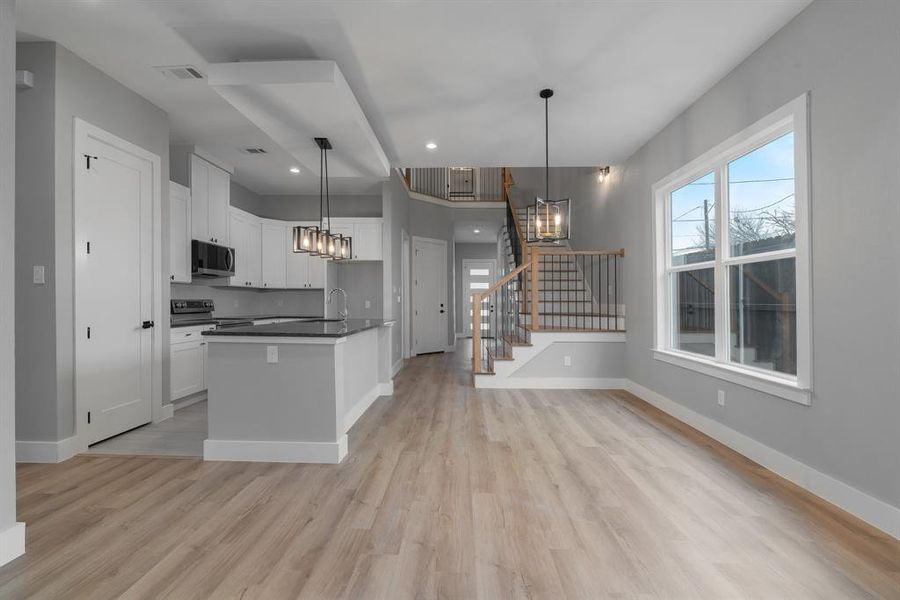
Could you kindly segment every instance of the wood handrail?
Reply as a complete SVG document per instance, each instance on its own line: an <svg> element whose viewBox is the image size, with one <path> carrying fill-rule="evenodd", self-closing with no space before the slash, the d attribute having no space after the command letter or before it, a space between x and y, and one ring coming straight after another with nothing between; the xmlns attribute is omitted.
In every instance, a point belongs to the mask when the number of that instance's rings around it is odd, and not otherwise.
<svg viewBox="0 0 900 600"><path fill-rule="evenodd" d="M484 298L495 292L518 275L529 268L532 264L530 261L523 264L512 271L486 290L472 295L472 349L473 373L481 373L481 309Z"/></svg>

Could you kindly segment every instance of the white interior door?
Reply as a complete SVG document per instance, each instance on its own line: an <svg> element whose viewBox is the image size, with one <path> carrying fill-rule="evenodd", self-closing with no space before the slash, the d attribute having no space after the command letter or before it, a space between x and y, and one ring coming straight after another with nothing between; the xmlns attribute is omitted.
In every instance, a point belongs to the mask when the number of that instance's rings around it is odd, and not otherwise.
<svg viewBox="0 0 900 600"><path fill-rule="evenodd" d="M496 272L496 260L481 260L467 259L462 261L462 287L463 329L464 335L472 336L472 318L473 314L472 299L472 294L484 292L494 283ZM489 313L487 308L482 308L483 326L487 324Z"/></svg>
<svg viewBox="0 0 900 600"><path fill-rule="evenodd" d="M414 237L413 250L413 346L415 354L446 351L448 336L447 261L447 246L445 241Z"/></svg>
<svg viewBox="0 0 900 600"><path fill-rule="evenodd" d="M91 444L151 421L152 333L152 279L153 267L152 216L155 171L151 160L103 138L88 133L76 141L74 205L75 209L75 366L76 400L86 443Z"/></svg>

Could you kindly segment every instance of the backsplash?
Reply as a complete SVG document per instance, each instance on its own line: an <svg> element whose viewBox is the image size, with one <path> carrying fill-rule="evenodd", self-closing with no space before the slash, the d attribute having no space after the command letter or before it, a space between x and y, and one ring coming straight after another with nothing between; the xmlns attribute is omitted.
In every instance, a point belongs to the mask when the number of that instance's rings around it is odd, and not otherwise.
<svg viewBox="0 0 900 600"><path fill-rule="evenodd" d="M208 298L214 300L216 308L214 316L224 317L266 314L294 316L323 316L324 291L320 290L260 290L210 286L197 283L187 284L173 283L171 287L171 298L195 299Z"/></svg>

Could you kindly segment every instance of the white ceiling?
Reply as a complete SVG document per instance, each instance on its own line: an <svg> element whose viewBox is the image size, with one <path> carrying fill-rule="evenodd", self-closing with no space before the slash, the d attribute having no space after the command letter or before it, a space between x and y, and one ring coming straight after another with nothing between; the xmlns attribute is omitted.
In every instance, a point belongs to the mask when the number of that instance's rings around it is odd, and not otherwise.
<svg viewBox="0 0 900 600"><path fill-rule="evenodd" d="M203 146L236 166L236 179L259 193L313 192L318 189L314 176L288 174L294 158L202 81L181 82L165 79L152 66L192 64L205 73L208 63L244 60L331 59L339 65L393 166L537 166L543 164L543 105L536 92L544 86L557 90L551 102L551 164L562 166L587 166L617 163L628 156L807 5L810 0L655 0L574 2L416 1L347 0L340 2L226 0L18 0L17 15L22 39L42 38L57 41L170 113L173 142ZM379 193L380 178L341 178L331 188L338 193ZM239 149L259 145L270 152L263 157L244 155ZM429 140L439 145L435 152L424 149Z"/></svg>

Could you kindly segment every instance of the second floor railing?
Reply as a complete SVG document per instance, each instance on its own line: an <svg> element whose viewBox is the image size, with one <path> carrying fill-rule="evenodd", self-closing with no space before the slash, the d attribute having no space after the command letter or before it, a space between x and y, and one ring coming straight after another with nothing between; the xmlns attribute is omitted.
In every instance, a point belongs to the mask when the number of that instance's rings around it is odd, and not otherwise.
<svg viewBox="0 0 900 600"><path fill-rule="evenodd" d="M486 201L491 202L502 202L505 198L505 168L460 167L440 168L406 168L403 173L410 191L421 194L449 201L468 202Z"/></svg>

